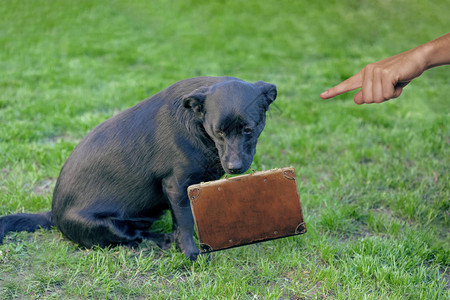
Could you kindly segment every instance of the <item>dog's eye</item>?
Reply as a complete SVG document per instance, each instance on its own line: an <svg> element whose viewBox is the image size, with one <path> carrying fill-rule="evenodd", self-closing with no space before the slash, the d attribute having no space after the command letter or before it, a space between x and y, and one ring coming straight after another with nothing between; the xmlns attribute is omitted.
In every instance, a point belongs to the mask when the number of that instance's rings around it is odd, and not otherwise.
<svg viewBox="0 0 450 300"><path fill-rule="evenodd" d="M253 129L249 127L245 127L243 130L244 134L251 134L253 131Z"/></svg>

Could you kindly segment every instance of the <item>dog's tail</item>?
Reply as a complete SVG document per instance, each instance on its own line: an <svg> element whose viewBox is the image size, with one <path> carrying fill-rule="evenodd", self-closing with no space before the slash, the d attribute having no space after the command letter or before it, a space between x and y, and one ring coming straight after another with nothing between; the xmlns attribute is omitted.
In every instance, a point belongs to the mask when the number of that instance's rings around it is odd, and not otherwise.
<svg viewBox="0 0 450 300"><path fill-rule="evenodd" d="M33 214L28 214L22 213L0 217L0 244L2 244L3 239L8 232L17 231L15 232L21 231L34 232L35 230L40 228L45 229L50 229L54 224L52 221L52 215L50 211L45 213Z"/></svg>

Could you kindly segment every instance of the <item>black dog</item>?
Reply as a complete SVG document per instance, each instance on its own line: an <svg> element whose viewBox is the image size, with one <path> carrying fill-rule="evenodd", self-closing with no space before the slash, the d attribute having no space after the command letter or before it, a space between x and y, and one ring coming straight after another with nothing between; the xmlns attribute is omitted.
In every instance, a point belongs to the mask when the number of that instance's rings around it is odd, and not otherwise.
<svg viewBox="0 0 450 300"><path fill-rule="evenodd" d="M249 83L233 77L199 77L178 82L168 88L107 120L90 132L76 147L62 168L53 193L52 211L40 214L17 214L0 218L0 243L8 231L32 231L38 228L49 228L54 225L68 238L85 247L125 244L133 245L145 239L150 239L163 249L167 249L173 241L193 261L199 252L193 240L194 223L186 188L191 184L218 179L226 172L232 174L244 173L250 166L254 157L257 140L265 125L265 114L277 94L275 85L263 82ZM158 219L165 209L171 209L173 220L173 234L153 234L148 230L152 222Z"/></svg>

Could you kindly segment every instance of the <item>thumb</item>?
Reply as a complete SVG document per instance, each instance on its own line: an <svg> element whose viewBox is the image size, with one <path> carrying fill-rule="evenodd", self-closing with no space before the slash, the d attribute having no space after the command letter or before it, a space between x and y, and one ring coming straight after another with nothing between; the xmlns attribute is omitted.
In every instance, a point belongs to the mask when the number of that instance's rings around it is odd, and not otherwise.
<svg viewBox="0 0 450 300"><path fill-rule="evenodd" d="M403 90L403 87L401 86L396 86L394 90L393 97L391 98L398 98L401 94Z"/></svg>
<svg viewBox="0 0 450 300"><path fill-rule="evenodd" d="M361 90L359 91L358 91L354 97L354 102L359 105L364 104L364 101L362 95L362 90Z"/></svg>

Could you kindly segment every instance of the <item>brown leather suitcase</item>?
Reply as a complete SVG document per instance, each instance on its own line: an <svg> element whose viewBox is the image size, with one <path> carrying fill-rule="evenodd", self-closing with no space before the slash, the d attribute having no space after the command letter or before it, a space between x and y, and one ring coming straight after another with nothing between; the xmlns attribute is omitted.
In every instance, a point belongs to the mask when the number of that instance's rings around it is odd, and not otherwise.
<svg viewBox="0 0 450 300"><path fill-rule="evenodd" d="M191 201L191 206L200 247L200 251L204 253L274 239L305 233L306 229L297 187L295 171L292 167L283 168L264 171L188 186L188 194Z"/></svg>

